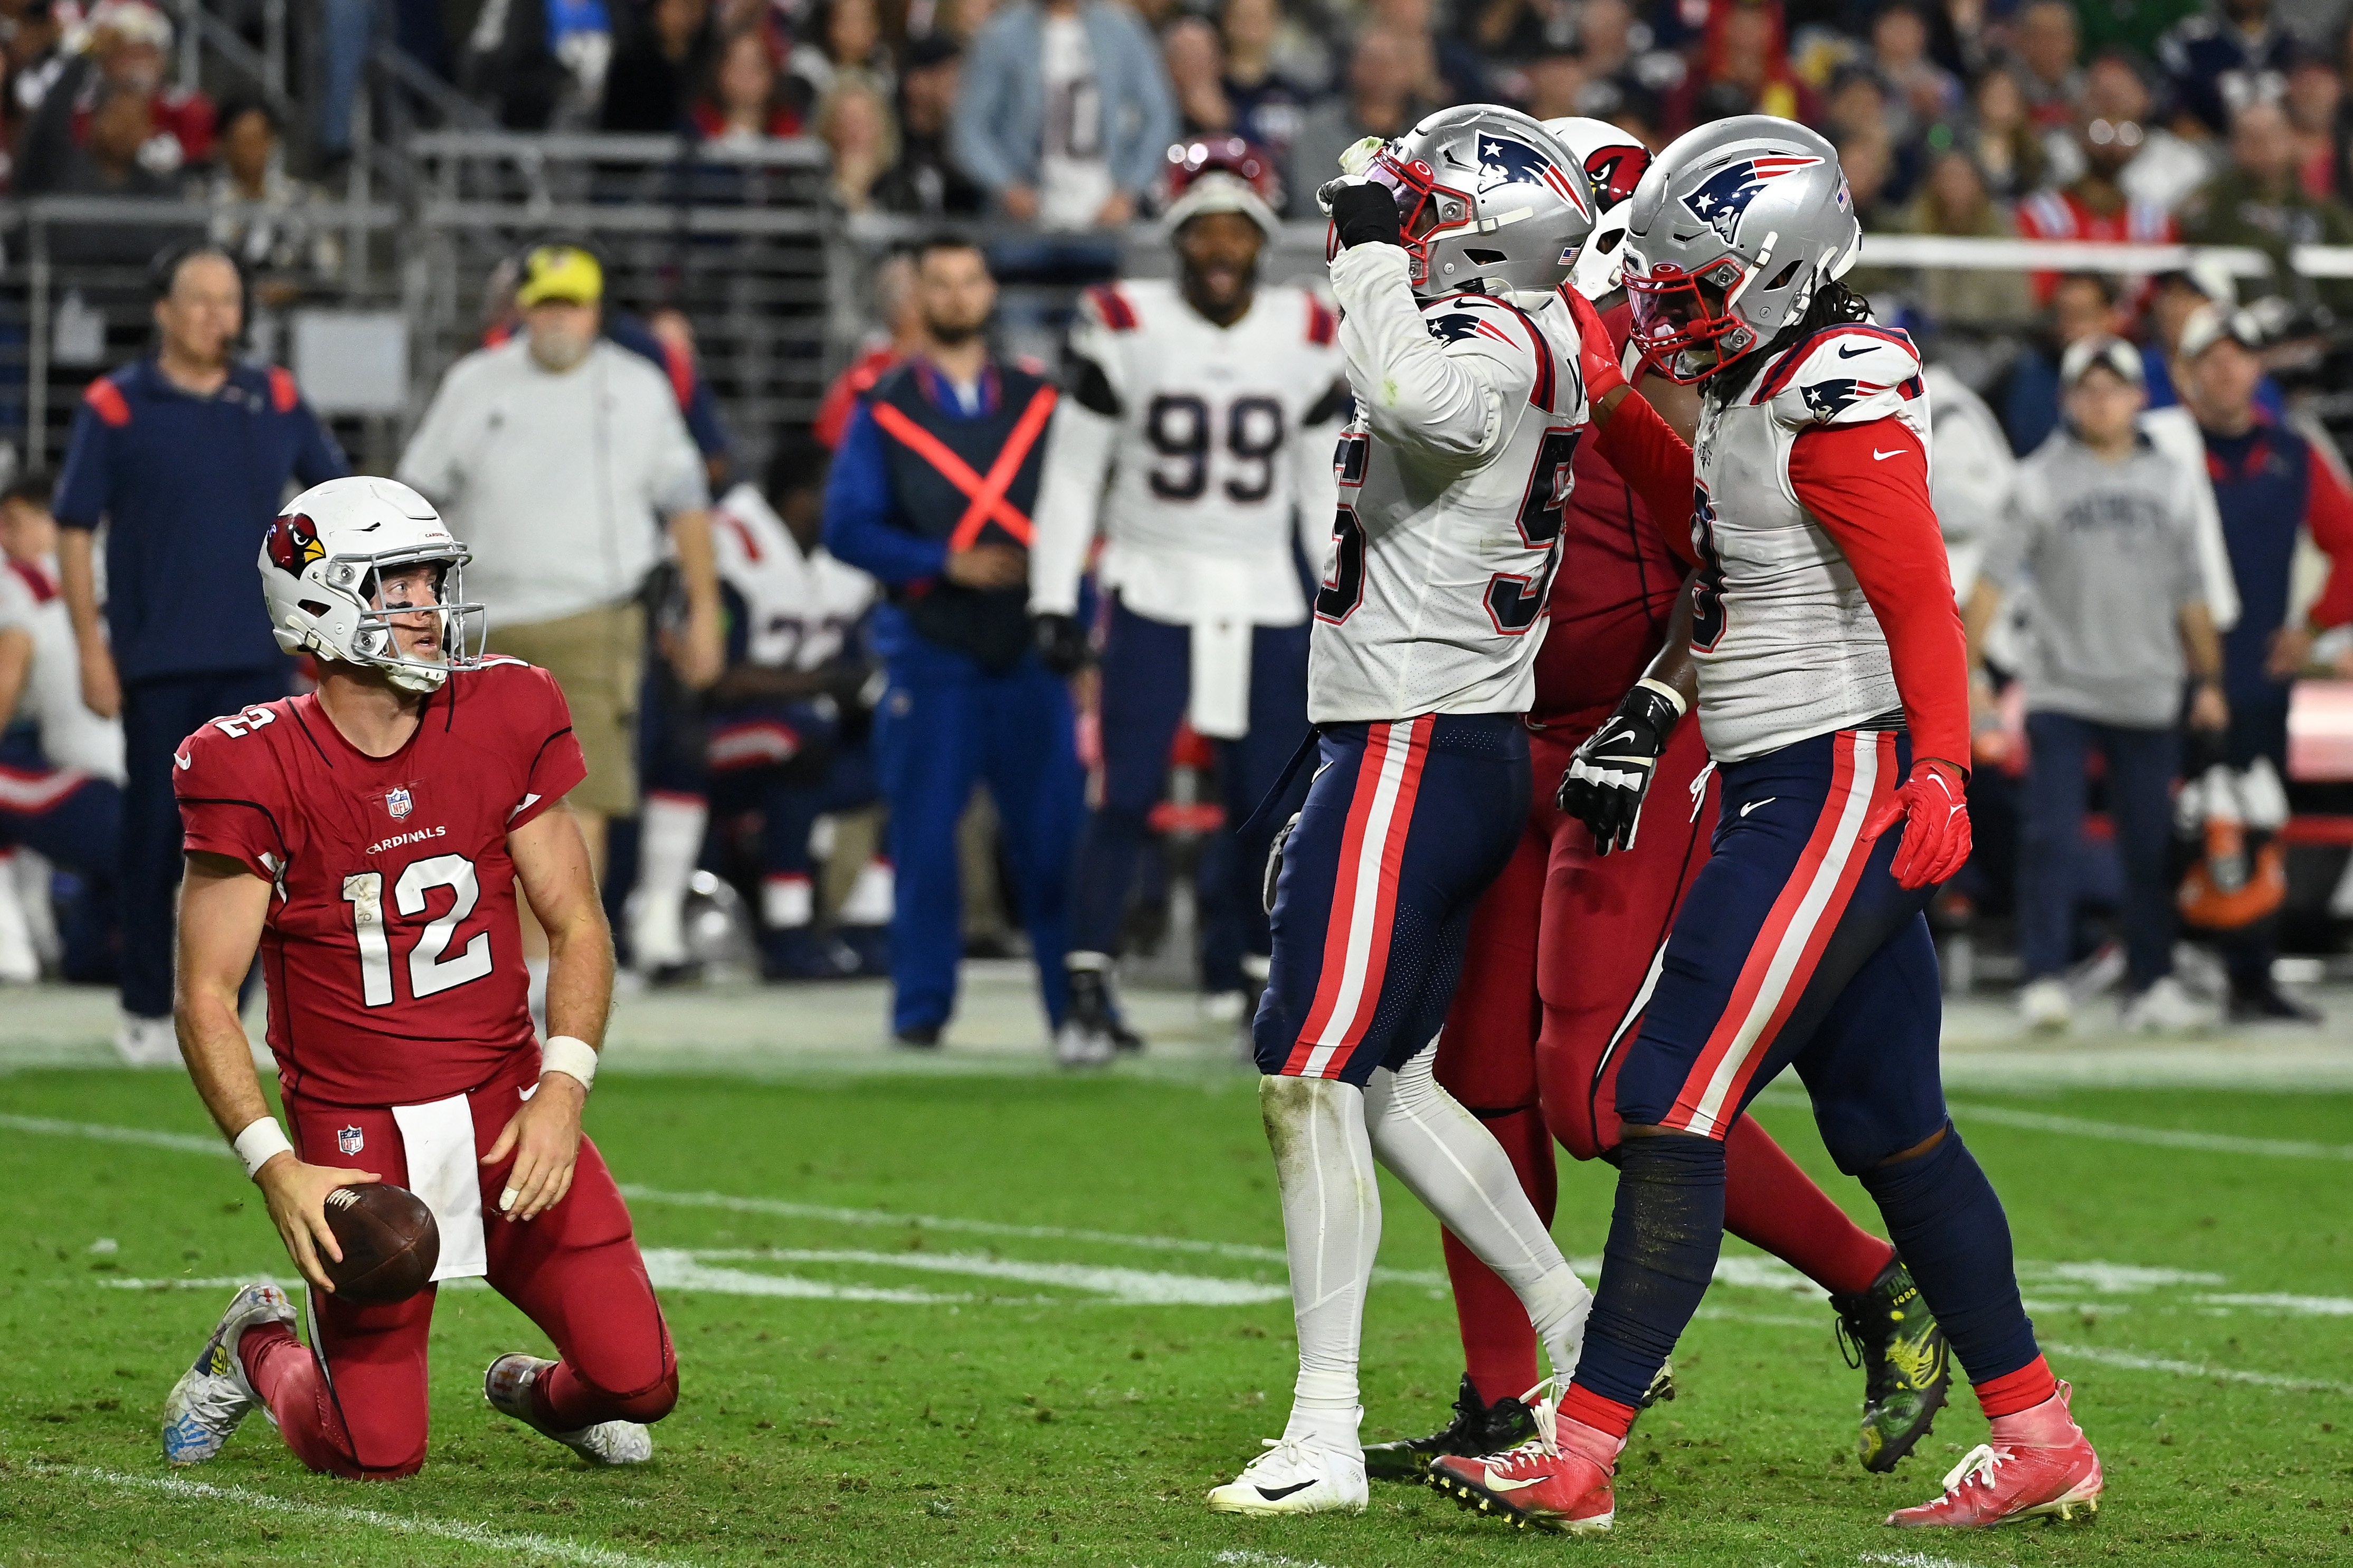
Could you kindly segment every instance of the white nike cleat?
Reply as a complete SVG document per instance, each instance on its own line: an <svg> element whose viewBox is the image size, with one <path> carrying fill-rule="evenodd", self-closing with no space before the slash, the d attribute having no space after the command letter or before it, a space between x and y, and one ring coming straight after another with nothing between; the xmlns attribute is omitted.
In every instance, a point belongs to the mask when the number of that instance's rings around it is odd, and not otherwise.
<svg viewBox="0 0 2353 1568"><path fill-rule="evenodd" d="M1329 1511L1362 1513L1368 1504L1368 1484L1362 1454L1345 1454L1301 1439L1264 1440L1267 1449L1233 1481L1213 1489L1206 1497L1210 1511L1256 1516L1302 1514Z"/></svg>
<svg viewBox="0 0 2353 1568"><path fill-rule="evenodd" d="M2055 977L2047 976L2029 983L2018 994L2018 1008L2021 1023L2030 1030L2038 1033L2063 1033L2072 1026L2073 1006L2073 994L2065 983Z"/></svg>
<svg viewBox="0 0 2353 1568"><path fill-rule="evenodd" d="M2216 1010L2192 997L2174 976L2168 974L2159 978L2140 993L2126 999L2120 1008L2120 1026L2125 1032L2135 1034L2185 1034L2212 1029L2217 1022Z"/></svg>
<svg viewBox="0 0 2353 1568"><path fill-rule="evenodd" d="M119 1014L114 1041L115 1048L125 1064L138 1068L184 1066L173 1018L166 1016L151 1018L125 1012Z"/></svg>
<svg viewBox="0 0 2353 1568"><path fill-rule="evenodd" d="M239 1289L193 1365L174 1384L164 1406L162 1432L165 1457L172 1465L189 1465L214 1458L247 1415L261 1405L248 1378L237 1351L246 1331L272 1321L292 1325L297 1312L286 1293L275 1285L257 1282Z"/></svg>
<svg viewBox="0 0 2353 1568"><path fill-rule="evenodd" d="M530 1393L539 1378L558 1363L554 1361L512 1352L494 1360L485 1373L485 1396L492 1407L570 1448L593 1466L641 1465L651 1458L653 1450L649 1431L643 1424L612 1420L571 1431L558 1431L542 1422L533 1412Z"/></svg>

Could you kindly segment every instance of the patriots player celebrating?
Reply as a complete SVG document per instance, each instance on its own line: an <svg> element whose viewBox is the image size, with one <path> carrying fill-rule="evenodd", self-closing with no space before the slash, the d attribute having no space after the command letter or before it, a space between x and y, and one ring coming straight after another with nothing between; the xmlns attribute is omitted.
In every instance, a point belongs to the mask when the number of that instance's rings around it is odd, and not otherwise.
<svg viewBox="0 0 2353 1568"><path fill-rule="evenodd" d="M1520 1297L1556 1372L1573 1365L1590 1298L1552 1242L1494 1138L1432 1079L1430 1045L1454 989L1472 908L1510 857L1529 800L1526 710L1576 447L1588 418L1576 324L1556 294L1593 224L1589 195L1572 155L1535 121L1509 110L1477 105L1435 113L1392 144L1358 143L1323 195L1332 217L1331 269L1356 410L1336 457L1341 492L1315 608L1308 695L1319 765L1271 869L1272 971L1253 1025L1264 1121L1277 1163L1300 1349L1294 1401L1283 1437L1208 1500L1213 1510L1257 1514L1363 1510L1367 1497L1356 1378L1363 1308L1380 1225L1376 1158L1414 1191Z"/></svg>
<svg viewBox="0 0 2353 1568"><path fill-rule="evenodd" d="M289 1297L266 1282L241 1289L164 1407L164 1447L174 1465L209 1460L258 1405L307 1467L348 1479L397 1479L421 1468L427 1448L427 1344L436 1290L373 1305L338 1298L321 1255L342 1260L323 1208L336 1190L390 1178L431 1207L439 1231L436 1279L482 1276L550 1335L562 1359L501 1354L485 1374L490 1405L597 1464L637 1464L652 1454L646 1428L676 1402L677 1363L617 1184L579 1125L611 996L614 956L581 830L563 801L586 773L562 693L544 670L478 653L481 606L456 603L467 554L420 494L388 479L347 477L302 492L271 523L259 556L264 593L280 646L318 658L319 689L210 721L180 747L174 779L186 835L177 980L178 1037L197 1090L261 1192L291 1259L314 1289L311 1346L296 1339ZM267 1110L237 1013L238 990L259 952L269 994L269 1036L293 1139ZM527 898L550 942L549 1039L534 1039L518 927L518 896Z"/></svg>
<svg viewBox="0 0 2353 1568"><path fill-rule="evenodd" d="M1309 613L1293 549L1294 518L1307 560L1318 560L1335 502L1331 444L1348 405L1334 313L1303 289L1258 285L1258 258L1279 222L1255 184L1259 156L1237 139L1171 148L1177 194L1165 218L1181 265L1177 282L1132 281L1090 291L1069 348L1066 396L1050 429L1030 554L1031 607L1049 664L1074 670L1086 646L1074 615L1099 516L1106 538L1097 574L1109 599L1099 686L1102 780L1074 871L1069 1013L1057 1038L1058 1057L1072 1066L1103 1061L1124 1038L1109 977L1124 910L1180 717L1219 743L1220 780L1229 824L1249 820L1304 733ZM1247 966L1262 981L1270 945L1256 876L1267 855L1271 828L1213 847L1203 866L1203 991L1241 1006Z"/></svg>
<svg viewBox="0 0 2353 1568"><path fill-rule="evenodd" d="M1539 1438L1501 1456L1436 1460L1431 1479L1463 1501L1549 1528L1587 1531L1610 1524L1614 1463L1641 1398L1707 1288L1725 1221L1725 1139L1753 1096L1794 1062L1833 1157L1867 1189L1993 1425L1990 1438L1951 1472L1941 1499L1890 1516L1894 1525L1976 1526L2097 1506L2102 1470L2037 1346L2016 1285L2008 1226L1998 1197L1947 1118L1938 1071L1939 983L1923 907L1968 856L1967 669L1945 553L1928 495L1926 392L1908 338L1863 324L1864 306L1839 283L1862 238L1832 146L1796 123L1753 115L1690 132L1662 153L1633 195L1624 261L1636 341L1657 370L1704 388L1694 447L1689 451L1605 362L1589 364L1605 457L1649 484L1655 515L1689 504L1690 540L1674 542L1699 568L1692 629L1702 730L1723 779L1715 852L1677 918L1645 1020L1617 1079L1620 1178L1599 1292L1575 1379L1537 1411ZM1622 822L1651 771L1630 754L1586 770L1584 806L1599 827ZM1639 727L1653 759L1672 733L1672 710Z"/></svg>

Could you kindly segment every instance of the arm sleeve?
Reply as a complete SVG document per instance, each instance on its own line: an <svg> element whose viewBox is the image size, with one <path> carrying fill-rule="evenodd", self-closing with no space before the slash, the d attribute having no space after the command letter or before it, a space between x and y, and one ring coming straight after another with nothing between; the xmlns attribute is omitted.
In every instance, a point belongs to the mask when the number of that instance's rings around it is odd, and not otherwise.
<svg viewBox="0 0 2353 1568"><path fill-rule="evenodd" d="M298 404L293 416L299 421L300 434L294 466L295 476L305 488L349 476L352 471L345 452L306 400Z"/></svg>
<svg viewBox="0 0 2353 1568"><path fill-rule="evenodd" d="M586 777L586 759L574 731L571 716L555 678L548 670L533 668L521 671L538 690L522 705L527 721L518 725L519 731L537 742L527 770L524 791L507 816L506 828L510 834L551 809Z"/></svg>
<svg viewBox="0 0 2353 1568"><path fill-rule="evenodd" d="M1104 486L1120 424L1067 396L1057 403L1045 450L1029 557L1030 608L1036 614L1073 615L1077 608L1080 583L1096 530Z"/></svg>
<svg viewBox="0 0 2353 1568"><path fill-rule="evenodd" d="M1599 431L1596 449L1641 498L1670 552L1688 568L1700 564L1690 533L1694 491L1694 458L1691 449L1639 392L1630 391L1617 405L1607 426Z"/></svg>
<svg viewBox="0 0 2353 1568"><path fill-rule="evenodd" d="M890 525L890 484L881 429L862 405L853 413L829 471L826 494L823 539L827 550L838 559L890 584L900 585L938 576L945 568L949 550L944 541L921 539Z"/></svg>
<svg viewBox="0 0 2353 1568"><path fill-rule="evenodd" d="M290 855L275 814L277 804L267 788L269 770L238 763L248 757L259 761L259 752L235 752L245 738L231 738L207 723L183 742L174 757L188 759L186 767L175 767L172 777L184 826L184 851L218 854L239 862L257 876L273 881Z"/></svg>
<svg viewBox="0 0 2353 1568"><path fill-rule="evenodd" d="M1536 377L1533 344L1505 335L1498 323L1493 338L1469 330L1438 342L1411 292L1405 251L1388 244L1363 244L1334 259L1330 275L1344 310L1339 335L1350 375L1374 433L1393 447L1465 468L1494 450L1510 427L1511 402L1525 399ZM1500 319L1503 312L1480 307L1474 314Z"/></svg>
<svg viewBox="0 0 2353 1568"><path fill-rule="evenodd" d="M111 427L86 401L77 409L67 455L53 502L54 515L60 525L87 531L98 529L109 507L108 453Z"/></svg>
<svg viewBox="0 0 2353 1568"><path fill-rule="evenodd" d="M1913 738L1915 761L1934 758L1967 772L1970 756L1966 643L1950 582L1947 558L1927 492L1927 451L1908 426L1892 417L1859 426L1833 426L1802 433L1793 444L1789 463L1790 483L1800 503L1825 529L1842 551L1887 639L1896 684ZM1871 453L1900 443L1907 456L1878 461Z"/></svg>
<svg viewBox="0 0 2353 1568"><path fill-rule="evenodd" d="M2331 568L2325 589L2307 613L2310 624L2316 627L2333 627L2353 622L2353 499L2332 467L2316 449L2307 455L2306 524L2315 545L2330 558Z"/></svg>

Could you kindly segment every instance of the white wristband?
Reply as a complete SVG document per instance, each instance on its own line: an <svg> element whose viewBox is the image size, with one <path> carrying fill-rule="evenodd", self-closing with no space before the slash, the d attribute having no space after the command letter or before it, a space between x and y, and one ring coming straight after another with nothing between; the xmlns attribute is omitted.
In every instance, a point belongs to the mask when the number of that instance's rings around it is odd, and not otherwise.
<svg viewBox="0 0 2353 1568"><path fill-rule="evenodd" d="M585 1090L592 1088L598 1062L598 1052L586 1042L573 1037L553 1037L543 1044L543 1075L550 1071L561 1071L577 1079Z"/></svg>
<svg viewBox="0 0 2353 1568"><path fill-rule="evenodd" d="M242 1162L248 1179L254 1177L264 1163L280 1152L293 1152L292 1146L277 1121L271 1117L265 1116L248 1124L233 1141L235 1150Z"/></svg>
<svg viewBox="0 0 2353 1568"><path fill-rule="evenodd" d="M1679 719L1686 713L1688 705L1681 693L1669 684L1650 677L1644 677L1638 680L1637 685L1659 694L1670 702Z"/></svg>

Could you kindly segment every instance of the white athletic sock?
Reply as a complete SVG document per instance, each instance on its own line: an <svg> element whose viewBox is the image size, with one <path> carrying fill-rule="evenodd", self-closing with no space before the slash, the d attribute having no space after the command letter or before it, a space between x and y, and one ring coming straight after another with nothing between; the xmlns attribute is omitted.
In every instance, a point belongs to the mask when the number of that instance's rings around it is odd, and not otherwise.
<svg viewBox="0 0 2353 1568"><path fill-rule="evenodd" d="M687 959L682 921L683 902L701 853L708 821L708 805L702 798L678 794L649 795L640 811L638 881L631 900L631 936L636 965L641 972L684 963Z"/></svg>
<svg viewBox="0 0 2353 1568"><path fill-rule="evenodd" d="M868 861L860 870L850 890L834 917L838 925L857 927L887 926L892 922L894 901L894 875L892 863L878 857Z"/></svg>
<svg viewBox="0 0 2353 1568"><path fill-rule="evenodd" d="M814 908L814 893L811 879L807 874L776 874L764 879L762 893L762 921L770 930L786 930L805 927L811 923Z"/></svg>
<svg viewBox="0 0 2353 1568"><path fill-rule="evenodd" d="M1566 1377L1576 1367L1593 1297L1569 1267L1522 1189L1511 1162L1491 1132L1434 1080L1435 1047L1423 1049L1398 1073L1376 1069L1364 1098L1372 1151L1472 1251L1510 1286L1526 1309L1556 1374Z"/></svg>
<svg viewBox="0 0 2353 1568"><path fill-rule="evenodd" d="M1349 1455L1361 1454L1358 1375L1363 1306L1379 1237L1380 1215L1377 1172L1366 1133L1361 1090L1331 1079L1271 1076L1261 1080L1261 1111L1277 1167L1301 1358L1293 1404L1284 1435Z"/></svg>

